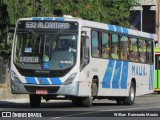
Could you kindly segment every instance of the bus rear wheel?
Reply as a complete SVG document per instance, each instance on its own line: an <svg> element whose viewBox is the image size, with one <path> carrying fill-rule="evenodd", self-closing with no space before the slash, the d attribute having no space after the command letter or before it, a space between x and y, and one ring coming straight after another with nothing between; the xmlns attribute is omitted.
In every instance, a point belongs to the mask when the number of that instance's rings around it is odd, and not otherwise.
<svg viewBox="0 0 160 120"><path fill-rule="evenodd" d="M123 105L123 99L121 98L116 98L117 105Z"/></svg>
<svg viewBox="0 0 160 120"><path fill-rule="evenodd" d="M135 100L136 88L136 87L133 81L132 80L130 88L129 95L128 97L124 98L123 104L126 105L133 105Z"/></svg>
<svg viewBox="0 0 160 120"><path fill-rule="evenodd" d="M36 108L40 107L41 101L41 96L33 94L30 94L29 97L30 101L30 105L32 108Z"/></svg>

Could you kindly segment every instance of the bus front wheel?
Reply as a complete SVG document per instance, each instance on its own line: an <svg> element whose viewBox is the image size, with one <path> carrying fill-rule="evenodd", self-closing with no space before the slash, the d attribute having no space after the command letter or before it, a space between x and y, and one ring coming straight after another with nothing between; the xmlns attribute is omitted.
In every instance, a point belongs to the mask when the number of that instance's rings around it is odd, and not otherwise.
<svg viewBox="0 0 160 120"><path fill-rule="evenodd" d="M74 97L73 99L72 97L72 102L74 106L78 106L77 107L82 105L82 102L80 97Z"/></svg>
<svg viewBox="0 0 160 120"><path fill-rule="evenodd" d="M98 95L97 94L97 89L98 91L97 85L94 81L91 85L91 95L87 97L83 98L82 99L82 105L86 107L88 107L92 106L92 103L94 96Z"/></svg>
<svg viewBox="0 0 160 120"><path fill-rule="evenodd" d="M133 105L135 100L136 88L135 84L132 80L130 88L129 95L128 97L124 98L124 102L123 100L124 105Z"/></svg>
<svg viewBox="0 0 160 120"><path fill-rule="evenodd" d="M30 101L30 105L32 108L36 108L40 107L41 101L41 96L33 94L30 94L29 97Z"/></svg>

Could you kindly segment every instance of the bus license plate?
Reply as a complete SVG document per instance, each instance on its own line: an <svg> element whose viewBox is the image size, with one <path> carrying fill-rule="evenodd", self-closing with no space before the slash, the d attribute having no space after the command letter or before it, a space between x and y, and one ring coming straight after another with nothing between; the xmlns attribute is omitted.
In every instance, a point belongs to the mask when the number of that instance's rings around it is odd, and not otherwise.
<svg viewBox="0 0 160 120"><path fill-rule="evenodd" d="M48 94L48 91L46 90L36 90L36 94L39 94L44 95Z"/></svg>

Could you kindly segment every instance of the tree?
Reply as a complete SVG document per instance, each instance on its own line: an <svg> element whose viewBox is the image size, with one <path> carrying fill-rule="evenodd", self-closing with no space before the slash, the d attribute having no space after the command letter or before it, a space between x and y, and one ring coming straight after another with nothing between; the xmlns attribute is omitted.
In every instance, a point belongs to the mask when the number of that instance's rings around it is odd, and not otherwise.
<svg viewBox="0 0 160 120"><path fill-rule="evenodd" d="M56 0L52 1L52 3L54 5L53 9L53 13L58 16L61 11L61 15L64 14L68 14L72 15L76 17L81 17L81 18L95 21L102 22L110 24L119 25L126 27L128 27L130 26L129 21L130 8L135 5L135 4L134 0L71 0L67 1L63 0Z"/></svg>
<svg viewBox="0 0 160 120"><path fill-rule="evenodd" d="M110 24L119 25L125 27L130 27L129 20L130 8L135 5L135 0L13 0L1 0L0 5L2 13L1 11L0 15L1 13L0 25L1 23L0 37L1 41L0 42L0 47L2 50L3 56L8 55L9 51L10 48L5 48L4 43L6 26L15 25L16 21L20 18L25 17L30 17L43 16L47 17L52 16L61 16L65 14L67 14L71 15L75 17L78 17L89 20L101 22Z"/></svg>
<svg viewBox="0 0 160 120"><path fill-rule="evenodd" d="M4 2L7 6L7 9L10 21L14 25L18 19L22 17L51 16L62 16L63 14L67 14L71 15L75 17L79 17L85 19L101 22L118 25L121 25L125 27L129 27L129 20L130 8L135 5L135 0L24 0L14 0L14 2L10 0L4 0Z"/></svg>
<svg viewBox="0 0 160 120"><path fill-rule="evenodd" d="M3 3L5 2L2 0L0 2L0 27L1 25L0 30L0 57L5 57L9 52L9 48L5 48L5 33L6 27L9 23L9 18L7 10L7 5Z"/></svg>

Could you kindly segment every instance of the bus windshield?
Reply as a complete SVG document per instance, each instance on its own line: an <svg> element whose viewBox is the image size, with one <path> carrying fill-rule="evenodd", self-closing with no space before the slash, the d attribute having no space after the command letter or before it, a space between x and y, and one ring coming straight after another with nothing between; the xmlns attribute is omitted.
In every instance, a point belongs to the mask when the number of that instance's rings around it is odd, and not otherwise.
<svg viewBox="0 0 160 120"><path fill-rule="evenodd" d="M16 37L14 49L14 56L13 54L14 59L14 63L19 67L24 69L39 70L63 70L74 66L76 61L77 53L77 35L76 33L68 32L67 33L62 31L63 32L35 32L37 31L28 32L18 31L16 35Z"/></svg>

